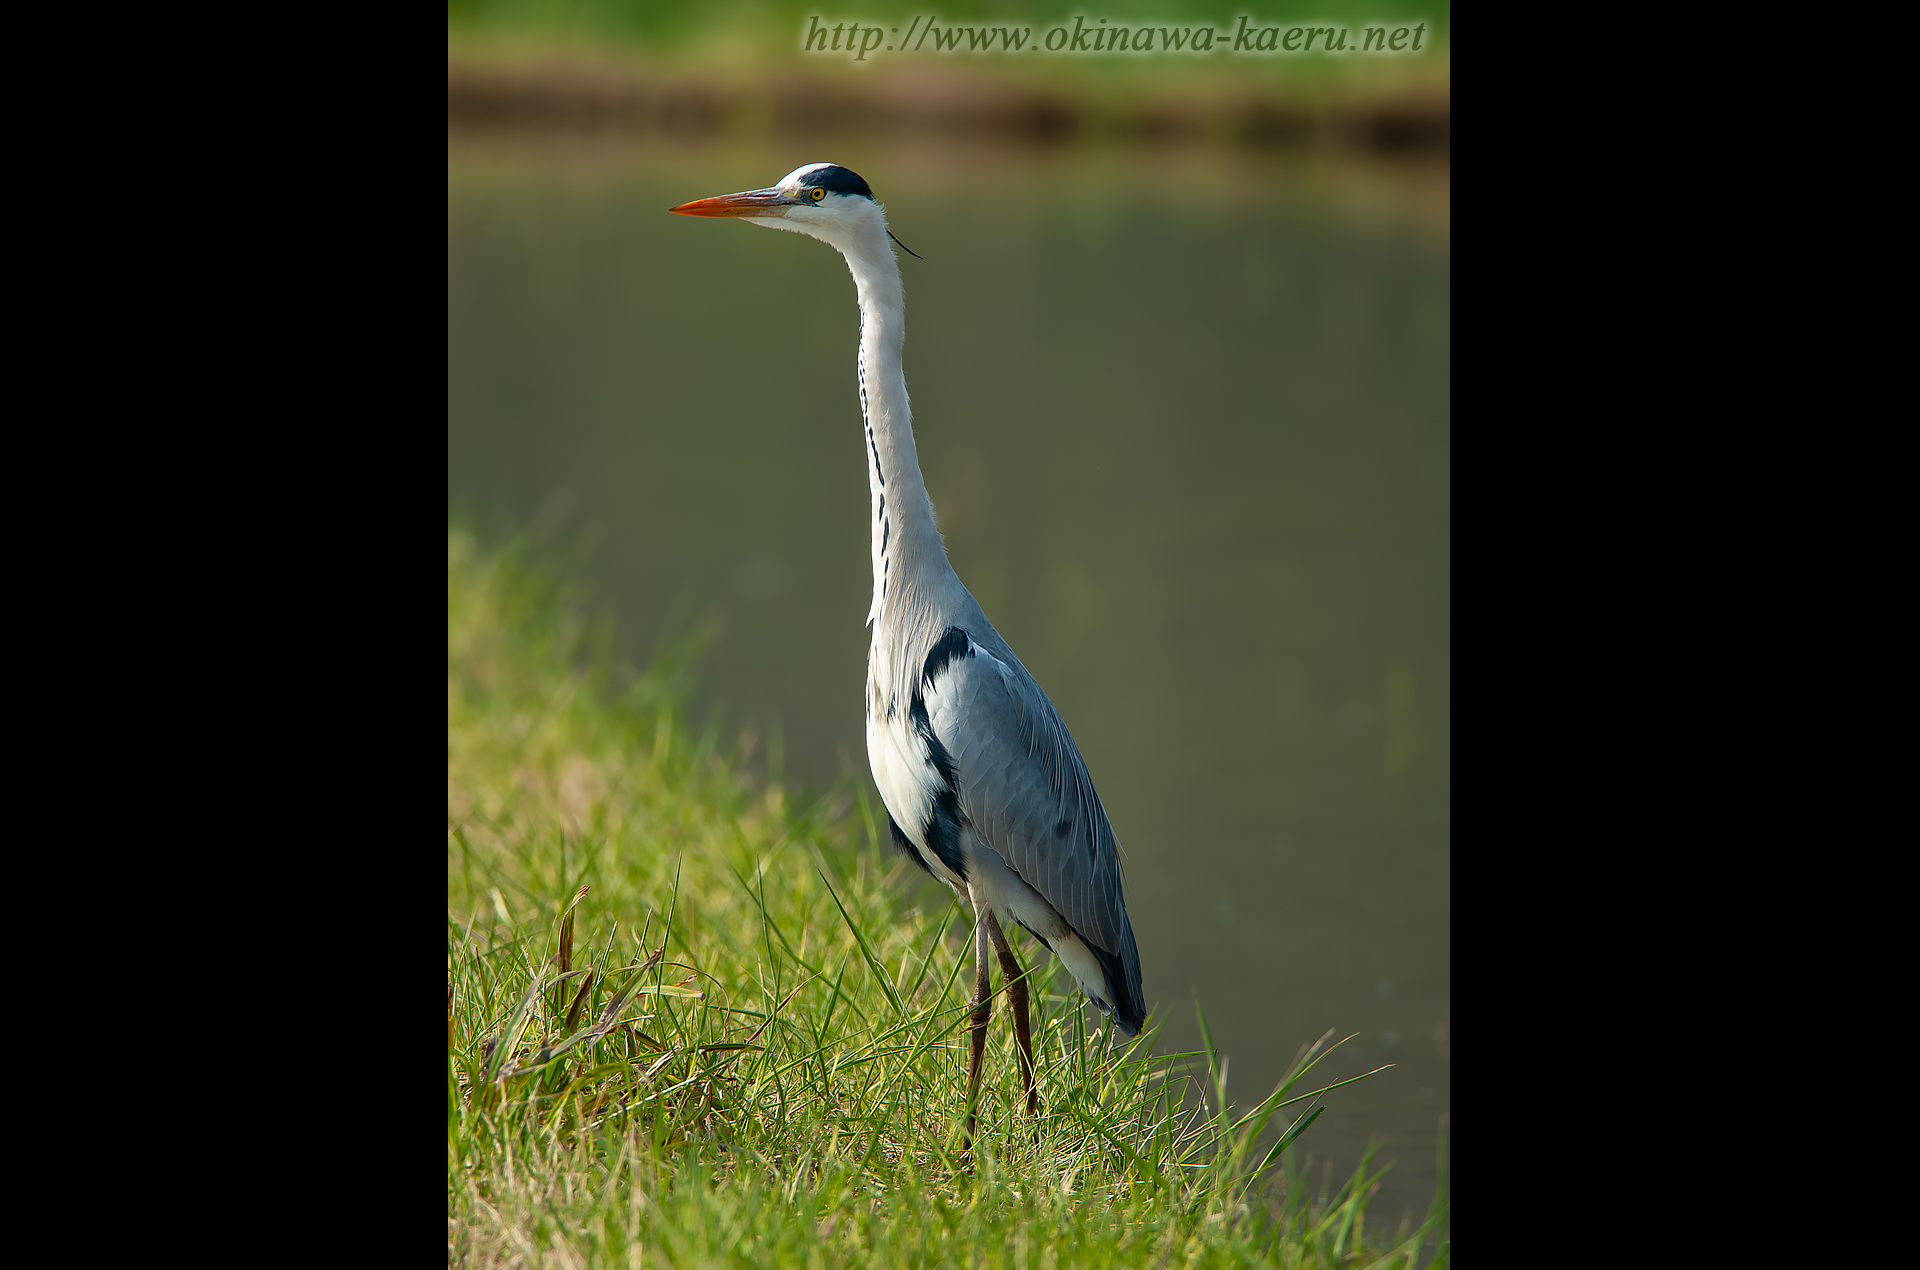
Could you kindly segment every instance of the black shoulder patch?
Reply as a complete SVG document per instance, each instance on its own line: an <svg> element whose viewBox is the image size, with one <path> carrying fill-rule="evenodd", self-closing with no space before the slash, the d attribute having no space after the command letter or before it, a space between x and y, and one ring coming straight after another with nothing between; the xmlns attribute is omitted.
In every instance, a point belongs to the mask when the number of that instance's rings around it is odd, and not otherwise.
<svg viewBox="0 0 1920 1270"><path fill-rule="evenodd" d="M828 165L809 172L803 179L804 185L824 189L830 192L860 196L873 200L874 196L868 183L856 173L837 165Z"/></svg>
<svg viewBox="0 0 1920 1270"><path fill-rule="evenodd" d="M929 807L923 835L934 854L964 882L969 877L958 843L964 816L958 804L956 770L951 756L933 730L923 696L916 688L910 703L909 716L915 730L927 747L929 757L940 782L940 788Z"/></svg>
<svg viewBox="0 0 1920 1270"><path fill-rule="evenodd" d="M947 630L929 651L923 667L923 681L930 684L936 675L950 663L962 657L971 656L972 640L962 628L952 627Z"/></svg>
<svg viewBox="0 0 1920 1270"><path fill-rule="evenodd" d="M934 876L930 867L901 829L889 811L887 814L890 837L894 844L931 876Z"/></svg>

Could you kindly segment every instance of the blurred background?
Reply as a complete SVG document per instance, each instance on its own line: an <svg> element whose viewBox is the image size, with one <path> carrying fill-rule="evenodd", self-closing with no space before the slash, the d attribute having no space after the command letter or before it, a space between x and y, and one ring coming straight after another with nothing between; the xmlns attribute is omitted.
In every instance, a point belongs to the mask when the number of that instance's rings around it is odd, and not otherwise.
<svg viewBox="0 0 1920 1270"><path fill-rule="evenodd" d="M799 53L808 17L904 26L931 11L945 22L1176 21L1234 27L1241 8L1185 1L1080 7L638 3L634 0L455 0L448 26L448 517L496 545L523 534L577 552L633 664L697 628L709 633L691 717L713 718L775 778L820 787L847 773L867 783L861 698L868 633L868 502L852 361L859 322L846 266L823 243L664 212L680 201L768 184L806 161L833 160L866 176L906 244L907 369L922 463L955 567L1069 722L1128 854L1128 892L1147 988L1171 1049L1197 1046L1196 997L1230 1066L1234 1101L1257 1101L1300 1047L1329 1028L1358 1036L1321 1069L1341 1078L1391 1061L1391 1070L1335 1093L1300 1149L1344 1176L1372 1140L1395 1161L1372 1211L1390 1226L1433 1195L1436 1133L1450 1106L1449 829L1449 51L1447 7L1345 0L1254 9L1254 25L1426 23L1425 51L1405 57L1013 57L893 53L864 63Z"/></svg>

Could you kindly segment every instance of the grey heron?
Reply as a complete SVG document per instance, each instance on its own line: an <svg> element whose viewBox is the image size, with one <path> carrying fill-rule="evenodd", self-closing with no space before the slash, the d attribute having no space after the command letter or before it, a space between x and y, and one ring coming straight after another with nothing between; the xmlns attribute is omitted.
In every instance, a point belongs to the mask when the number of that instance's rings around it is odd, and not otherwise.
<svg viewBox="0 0 1920 1270"><path fill-rule="evenodd" d="M1049 948L1118 1031L1137 1036L1145 1017L1138 954L1124 899L1120 848L1084 762L1055 707L986 617L949 563L917 458L903 368L904 314L902 283L884 210L864 179L838 164L804 164L771 187L702 199L669 209L685 215L727 217L819 238L843 254L856 285L861 324L856 366L871 502L872 633L865 698L867 744L872 774L887 810L892 841L974 910L977 974L973 1000L966 1140L973 1135L985 1033L991 1015L990 948L1001 964L1013 1015L1029 1115L1036 1112L1027 984L1001 923L1018 923Z"/></svg>

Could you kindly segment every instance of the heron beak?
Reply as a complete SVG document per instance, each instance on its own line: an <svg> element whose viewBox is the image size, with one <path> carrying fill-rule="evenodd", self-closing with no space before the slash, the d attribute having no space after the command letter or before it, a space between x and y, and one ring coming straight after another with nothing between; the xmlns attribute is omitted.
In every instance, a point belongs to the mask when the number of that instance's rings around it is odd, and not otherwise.
<svg viewBox="0 0 1920 1270"><path fill-rule="evenodd" d="M761 189L730 194L698 200L670 208L670 212L693 216L781 218L795 205L794 201L777 189Z"/></svg>

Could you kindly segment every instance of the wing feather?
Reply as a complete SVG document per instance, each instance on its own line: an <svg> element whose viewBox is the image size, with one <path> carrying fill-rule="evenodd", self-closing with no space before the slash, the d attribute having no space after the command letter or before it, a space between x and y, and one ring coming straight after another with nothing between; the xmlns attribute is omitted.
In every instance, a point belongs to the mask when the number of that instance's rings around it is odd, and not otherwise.
<svg viewBox="0 0 1920 1270"><path fill-rule="evenodd" d="M1003 661L967 637L964 651L952 640L956 627L929 657L923 684L932 729L952 759L961 811L992 848L1088 942L1109 955L1122 973L1108 975L1139 1012L1140 978L1137 950L1125 906L1120 848L1084 762L1057 711L1017 660Z"/></svg>

